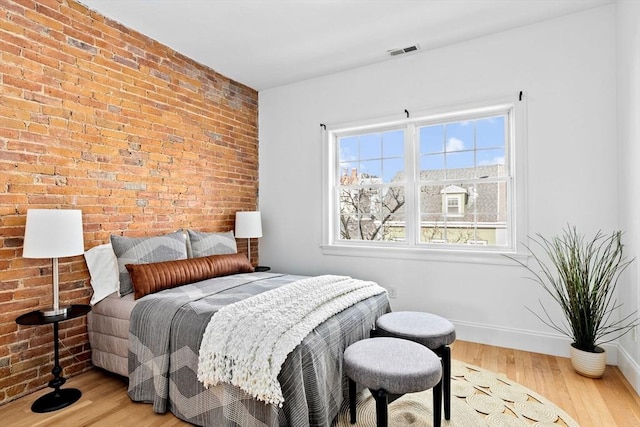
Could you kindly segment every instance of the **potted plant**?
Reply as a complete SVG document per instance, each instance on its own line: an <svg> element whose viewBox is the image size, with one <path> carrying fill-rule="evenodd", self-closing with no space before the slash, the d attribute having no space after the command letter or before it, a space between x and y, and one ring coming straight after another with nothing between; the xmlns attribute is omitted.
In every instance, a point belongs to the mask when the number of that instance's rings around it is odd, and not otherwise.
<svg viewBox="0 0 640 427"><path fill-rule="evenodd" d="M531 279L537 282L559 304L567 324L560 324L552 318L540 300L541 314L537 313L528 307L526 307L544 323L572 340L571 349L571 358L574 369L582 375L595 378L601 377L604 372L606 364L606 352L600 345L618 339L639 324L635 312L617 320L614 315L621 305L616 301L615 291L620 274L626 269L633 260L628 260L623 256L622 233L618 230L607 236L599 231L595 236L589 239L578 233L575 227L567 227L560 235L547 239L538 233L536 238L530 238L536 249L525 245L539 269L530 266L519 260L511 258L532 273Z"/></svg>

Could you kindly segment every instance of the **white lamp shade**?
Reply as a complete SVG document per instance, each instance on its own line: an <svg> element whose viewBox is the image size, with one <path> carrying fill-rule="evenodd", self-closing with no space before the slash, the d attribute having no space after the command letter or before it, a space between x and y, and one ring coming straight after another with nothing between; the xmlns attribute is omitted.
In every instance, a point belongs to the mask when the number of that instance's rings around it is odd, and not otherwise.
<svg viewBox="0 0 640 427"><path fill-rule="evenodd" d="M252 211L248 212L236 212L235 233L235 237L240 238L257 238L262 237L261 215L259 211Z"/></svg>
<svg viewBox="0 0 640 427"><path fill-rule="evenodd" d="M28 209L27 213L23 252L23 258L57 258L80 255L84 252L83 230L82 223L82 210L36 209Z"/></svg>

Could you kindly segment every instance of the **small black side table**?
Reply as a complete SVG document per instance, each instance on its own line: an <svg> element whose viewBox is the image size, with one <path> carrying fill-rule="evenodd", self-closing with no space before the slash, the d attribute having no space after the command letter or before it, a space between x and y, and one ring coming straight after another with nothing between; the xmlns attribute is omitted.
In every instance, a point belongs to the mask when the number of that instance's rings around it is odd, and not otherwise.
<svg viewBox="0 0 640 427"><path fill-rule="evenodd" d="M38 325L53 324L54 336L54 366L52 370L53 378L47 385L55 390L38 398L32 405L31 408L32 412L42 413L55 411L66 407L74 403L79 400L82 394L80 390L71 388L65 389L60 388L67 380L61 376L62 370L59 361L59 340L58 323L62 321L68 320L82 316L88 313L92 308L88 305L71 305L68 311L64 314L56 316L46 317L39 311L34 311L20 316L16 319L16 323L20 325L27 325L31 326Z"/></svg>

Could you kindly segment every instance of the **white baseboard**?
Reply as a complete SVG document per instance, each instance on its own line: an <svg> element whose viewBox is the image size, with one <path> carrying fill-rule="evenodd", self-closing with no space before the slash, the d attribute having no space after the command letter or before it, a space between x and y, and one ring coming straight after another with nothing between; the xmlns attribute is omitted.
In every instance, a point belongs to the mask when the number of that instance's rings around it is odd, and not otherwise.
<svg viewBox="0 0 640 427"><path fill-rule="evenodd" d="M565 336L558 334L544 333L512 328L497 327L494 325L490 325L451 320L454 324L456 328L456 335L458 339L466 341L545 354L568 358L570 354L569 348L571 341ZM612 365L618 365L618 345L614 344L606 344L602 346L607 350L607 364Z"/></svg>
<svg viewBox="0 0 640 427"><path fill-rule="evenodd" d="M626 350L622 346L618 346L618 362L617 366L625 377L629 382L636 392L636 393L640 395L640 365L634 361Z"/></svg>

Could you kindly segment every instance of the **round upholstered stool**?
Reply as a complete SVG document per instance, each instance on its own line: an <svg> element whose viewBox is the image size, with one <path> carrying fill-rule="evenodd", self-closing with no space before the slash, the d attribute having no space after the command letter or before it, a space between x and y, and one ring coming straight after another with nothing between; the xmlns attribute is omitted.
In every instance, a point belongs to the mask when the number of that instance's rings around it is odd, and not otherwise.
<svg viewBox="0 0 640 427"><path fill-rule="evenodd" d="M404 394L421 391L433 388L434 412L434 427L440 427L441 413L442 387L441 383L442 369L439 357L432 351L414 342L397 338L382 337L365 339L354 343L347 348L344 353L344 371L349 379L349 390L350 420L353 425L356 421L356 384L366 387L371 391L376 403L377 427L384 427L388 426L387 404Z"/></svg>
<svg viewBox="0 0 640 427"><path fill-rule="evenodd" d="M407 311L399 311L385 314L377 319L375 336L390 336L410 340L420 344L432 350L441 358L443 367L443 386L445 419L449 420L451 415L451 390L450 386L451 376L451 357L449 345L454 342L456 337L454 325L449 320L433 314L421 312Z"/></svg>

